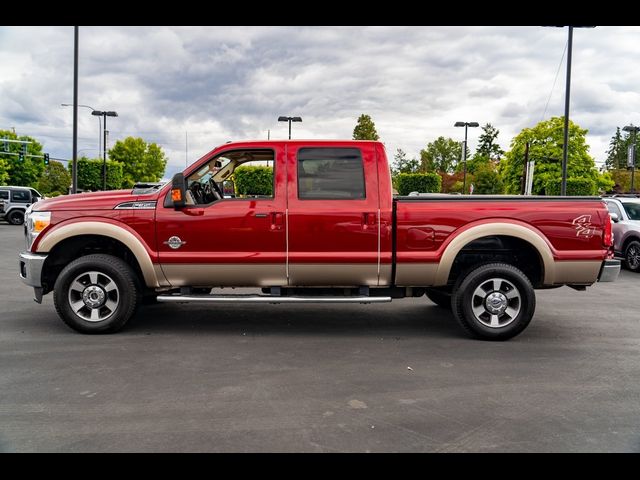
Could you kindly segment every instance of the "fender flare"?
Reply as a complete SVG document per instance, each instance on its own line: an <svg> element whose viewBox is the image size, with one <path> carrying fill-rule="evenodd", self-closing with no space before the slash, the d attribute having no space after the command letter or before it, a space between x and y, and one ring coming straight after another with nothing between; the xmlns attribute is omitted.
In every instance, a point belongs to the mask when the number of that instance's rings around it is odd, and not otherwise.
<svg viewBox="0 0 640 480"><path fill-rule="evenodd" d="M160 281L164 284L167 281L161 277L159 280L157 272L151 259L141 239L125 228L114 224L101 221L78 221L71 223L64 223L45 233L43 238L39 242L36 249L37 253L48 253L58 244L63 241L70 238L82 235L98 235L112 238L121 242L134 254L142 272L144 279L146 285L151 288L157 288L161 286Z"/></svg>
<svg viewBox="0 0 640 480"><path fill-rule="evenodd" d="M549 285L554 284L555 272L555 264L553 252L542 234L532 227L520 222L498 222L492 221L470 227L456 235L445 247L436 271L434 285L442 286L447 284L453 263L459 252L469 243L483 237L500 235L519 238L531 244L537 251L542 261L544 284Z"/></svg>

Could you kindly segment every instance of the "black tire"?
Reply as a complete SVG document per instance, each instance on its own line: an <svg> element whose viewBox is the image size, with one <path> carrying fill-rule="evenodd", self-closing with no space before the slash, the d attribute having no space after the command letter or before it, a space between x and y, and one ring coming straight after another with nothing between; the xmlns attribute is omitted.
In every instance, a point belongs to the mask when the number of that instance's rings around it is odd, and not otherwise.
<svg viewBox="0 0 640 480"><path fill-rule="evenodd" d="M446 290L435 288L426 288L426 296L434 303L440 307L450 310L452 309L451 298L452 300L452 295L450 290Z"/></svg>
<svg viewBox="0 0 640 480"><path fill-rule="evenodd" d="M640 241L634 240L629 242L625 248L624 255L624 266L629 270L635 272L640 272Z"/></svg>
<svg viewBox="0 0 640 480"><path fill-rule="evenodd" d="M512 265L501 263L491 263L474 268L458 279L452 295L452 306L454 315L464 330L472 337L485 340L506 340L514 337L522 332L529 324L535 311L535 293L530 281L522 271Z"/></svg>
<svg viewBox="0 0 640 480"><path fill-rule="evenodd" d="M54 288L54 305L59 316L71 328L81 333L90 334L114 333L120 330L134 314L137 307L141 302L140 286L135 273L131 267L120 258L104 254L94 254L78 258L67 265L58 276ZM87 307L87 301L92 301L91 294L95 294L96 308ZM76 309L82 302L86 303L76 310L72 306L72 301ZM96 310L96 319L91 320L86 317L93 317ZM102 294L98 291L102 287ZM89 292L89 287L94 290ZM102 299L103 305L99 306ZM80 294L82 286L84 290Z"/></svg>
<svg viewBox="0 0 640 480"><path fill-rule="evenodd" d="M24 212L20 210L15 210L11 212L10 212L7 218L7 219L10 224L18 226L23 224L24 222Z"/></svg>

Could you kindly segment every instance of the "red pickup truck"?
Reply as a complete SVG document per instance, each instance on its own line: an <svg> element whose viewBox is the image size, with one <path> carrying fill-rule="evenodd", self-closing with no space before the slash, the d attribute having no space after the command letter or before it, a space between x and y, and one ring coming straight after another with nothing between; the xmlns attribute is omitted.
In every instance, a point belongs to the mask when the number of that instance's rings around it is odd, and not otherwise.
<svg viewBox="0 0 640 480"><path fill-rule="evenodd" d="M426 296L439 305L450 309L467 333L477 338L502 341L523 332L535 313L535 290L566 285L582 291L596 281L615 281L621 263L613 259L611 223L604 201L595 197L563 197L420 195L394 198L389 167L383 144L369 141L296 141L229 142L212 150L164 186L64 196L39 202L29 210L25 227L27 251L20 254L20 275L25 283L34 287L36 302L53 290L56 310L67 325L83 333L113 333L124 326L139 305L147 302L274 303L328 302L347 303L379 303L398 298ZM249 165L273 166L266 189L229 198L221 187ZM212 295L211 289L222 286L263 288L257 295Z"/></svg>

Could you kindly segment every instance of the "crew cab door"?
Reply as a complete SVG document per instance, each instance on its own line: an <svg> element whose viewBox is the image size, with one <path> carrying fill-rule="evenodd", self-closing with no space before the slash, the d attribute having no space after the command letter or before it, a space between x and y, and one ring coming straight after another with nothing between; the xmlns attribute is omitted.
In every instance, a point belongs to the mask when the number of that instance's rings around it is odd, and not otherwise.
<svg viewBox="0 0 640 480"><path fill-rule="evenodd" d="M159 256L162 269L171 286L286 286L286 224L285 220L286 204L284 150L281 144L273 144L266 148L237 148L217 153L208 164L224 157L243 158L256 158L260 167L273 168L273 188L270 195L263 191L258 195L243 195L236 198L221 198L205 203L192 199L195 204L176 210L171 206L158 205L156 227ZM187 175L187 181L203 169L206 165Z"/></svg>
<svg viewBox="0 0 640 480"><path fill-rule="evenodd" d="M376 155L374 144L361 143L349 148L305 145L290 143L287 152L288 190L288 258L289 284L295 286L378 286L379 256L379 210Z"/></svg>

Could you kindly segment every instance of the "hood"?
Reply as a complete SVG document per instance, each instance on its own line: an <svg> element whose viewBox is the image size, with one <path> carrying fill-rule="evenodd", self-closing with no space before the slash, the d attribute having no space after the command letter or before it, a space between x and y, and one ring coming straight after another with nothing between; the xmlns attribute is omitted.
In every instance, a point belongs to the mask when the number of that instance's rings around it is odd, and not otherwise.
<svg viewBox="0 0 640 480"><path fill-rule="evenodd" d="M128 201L135 201L141 196L137 194L133 194L131 190L113 190L113 191L85 193L65 195L49 199L39 201L33 205L33 211L76 210L110 210L119 204Z"/></svg>

